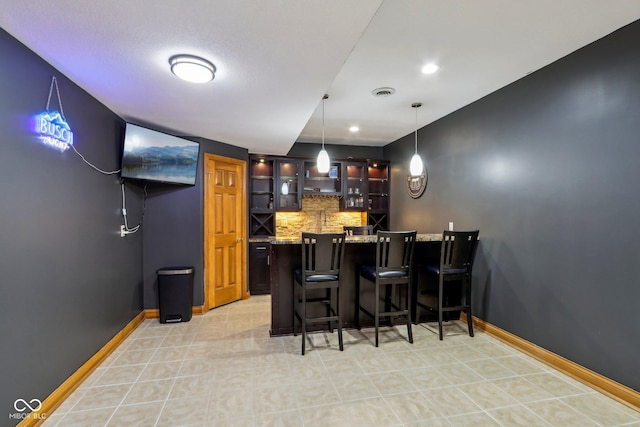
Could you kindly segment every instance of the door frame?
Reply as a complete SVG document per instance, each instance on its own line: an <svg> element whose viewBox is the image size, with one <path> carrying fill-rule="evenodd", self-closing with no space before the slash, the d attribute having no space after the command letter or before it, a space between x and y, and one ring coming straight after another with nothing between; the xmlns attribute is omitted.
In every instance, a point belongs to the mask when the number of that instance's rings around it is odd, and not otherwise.
<svg viewBox="0 0 640 427"><path fill-rule="evenodd" d="M211 266L209 266L209 261L210 244L208 236L209 224L208 208L210 204L209 195L209 189L211 173L208 166L210 160L233 164L240 166L240 174L242 179L240 205L242 221L240 226L241 246L242 260L241 279L242 287L240 299L245 299L249 298L248 282L247 279L248 253L247 230L248 217L246 205L247 201L247 161L218 155L209 153L204 153L204 160L203 170L204 192L203 199L204 231L203 235L204 241L204 258L203 263L204 287L203 304L205 313L214 307L213 302L209 300L209 279Z"/></svg>

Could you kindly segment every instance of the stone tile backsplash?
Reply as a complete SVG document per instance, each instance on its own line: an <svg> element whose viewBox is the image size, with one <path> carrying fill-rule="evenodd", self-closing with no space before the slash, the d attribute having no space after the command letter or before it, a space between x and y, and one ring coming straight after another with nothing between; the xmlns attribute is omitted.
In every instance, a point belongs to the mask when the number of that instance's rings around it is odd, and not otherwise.
<svg viewBox="0 0 640 427"><path fill-rule="evenodd" d="M346 212L340 211L340 198L336 196L304 196L302 200L302 210L298 212L276 212L276 236L299 236L303 231L308 232L341 232L344 225L354 226L358 226L366 224L366 212Z"/></svg>

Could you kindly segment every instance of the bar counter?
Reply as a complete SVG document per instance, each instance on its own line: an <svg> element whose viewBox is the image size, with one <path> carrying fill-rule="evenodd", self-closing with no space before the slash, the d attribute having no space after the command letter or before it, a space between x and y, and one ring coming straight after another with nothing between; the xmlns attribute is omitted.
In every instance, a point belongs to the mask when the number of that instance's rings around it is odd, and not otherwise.
<svg viewBox="0 0 640 427"><path fill-rule="evenodd" d="M271 266L270 271L272 315L270 332L272 336L283 335L292 333L293 321L292 307L293 301L293 269L301 266L301 236L269 237L271 245ZM341 302L340 307L342 318L343 328L355 328L356 316L358 312L356 305L356 289L358 266L365 264L375 264L376 235L367 236L347 236L343 264L341 270L342 279L341 286ZM442 234L417 234L414 254L414 265L428 259L438 259Z"/></svg>

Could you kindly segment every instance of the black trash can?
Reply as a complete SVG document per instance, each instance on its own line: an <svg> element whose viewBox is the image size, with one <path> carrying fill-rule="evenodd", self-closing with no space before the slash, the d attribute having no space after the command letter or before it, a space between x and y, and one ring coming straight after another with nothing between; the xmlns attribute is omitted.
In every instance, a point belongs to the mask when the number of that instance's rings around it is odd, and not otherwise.
<svg viewBox="0 0 640 427"><path fill-rule="evenodd" d="M160 319L160 323L186 322L191 320L192 315L193 295L193 267L168 267L157 270L159 302Z"/></svg>

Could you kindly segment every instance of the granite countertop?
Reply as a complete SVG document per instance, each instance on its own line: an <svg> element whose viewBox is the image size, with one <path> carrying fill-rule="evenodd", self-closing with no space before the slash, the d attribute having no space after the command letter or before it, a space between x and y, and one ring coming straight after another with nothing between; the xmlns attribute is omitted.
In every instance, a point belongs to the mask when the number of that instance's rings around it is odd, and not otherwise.
<svg viewBox="0 0 640 427"><path fill-rule="evenodd" d="M269 237L268 240L271 244L281 245L292 244L301 244L301 236L276 236L274 237ZM346 243L376 243L376 235L359 235L357 236L346 236ZM430 234L418 233L416 239L417 242L442 241L442 234Z"/></svg>
<svg viewBox="0 0 640 427"><path fill-rule="evenodd" d="M267 237L252 237L248 239L249 243L271 243L274 238L275 237L271 237L265 236Z"/></svg>

